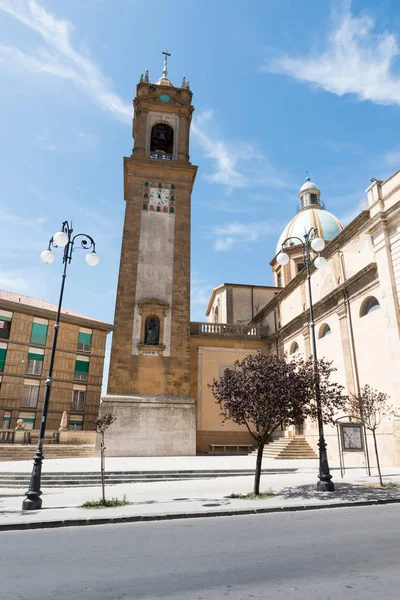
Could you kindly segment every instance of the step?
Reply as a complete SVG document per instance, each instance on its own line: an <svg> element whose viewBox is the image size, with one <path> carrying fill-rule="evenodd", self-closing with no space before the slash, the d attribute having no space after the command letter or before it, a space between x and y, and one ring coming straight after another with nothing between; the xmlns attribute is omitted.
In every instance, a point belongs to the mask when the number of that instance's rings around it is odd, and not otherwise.
<svg viewBox="0 0 400 600"><path fill-rule="evenodd" d="M297 436L293 438L280 438L271 442L264 447L263 454L264 457L268 458L284 460L293 460L297 459L300 460L315 459L317 456L306 440L304 436ZM257 454L257 451L253 451L253 455Z"/></svg>
<svg viewBox="0 0 400 600"><path fill-rule="evenodd" d="M115 485L123 483L149 483L157 481L164 481L193 480L207 478L247 476L254 476L254 469L248 470L224 471L212 470L214 471L196 471L150 472L114 472L106 473L106 481L107 485ZM94 487L100 484L100 473L54 473L42 474L41 483L41 487ZM27 489L30 479L30 473L4 473L0 475L0 488ZM262 469L262 474L286 474L295 472L297 469L289 468L284 469Z"/></svg>

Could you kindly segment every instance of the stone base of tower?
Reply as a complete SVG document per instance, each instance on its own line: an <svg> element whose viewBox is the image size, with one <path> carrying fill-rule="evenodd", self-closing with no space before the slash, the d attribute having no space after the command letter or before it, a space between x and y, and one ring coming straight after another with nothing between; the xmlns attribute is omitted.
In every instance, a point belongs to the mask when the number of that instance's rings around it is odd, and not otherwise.
<svg viewBox="0 0 400 600"><path fill-rule="evenodd" d="M100 416L106 413L110 413L117 418L106 432L106 456L191 456L196 454L196 431L195 402L193 398L187 397L165 396L113 395L107 395L103 397L100 409Z"/></svg>

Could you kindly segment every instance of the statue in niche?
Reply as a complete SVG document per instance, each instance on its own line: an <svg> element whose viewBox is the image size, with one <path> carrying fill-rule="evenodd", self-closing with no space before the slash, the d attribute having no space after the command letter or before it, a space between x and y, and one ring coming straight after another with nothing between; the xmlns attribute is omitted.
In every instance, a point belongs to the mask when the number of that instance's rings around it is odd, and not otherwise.
<svg viewBox="0 0 400 600"><path fill-rule="evenodd" d="M145 344L150 345L158 345L159 341L159 319L153 316L146 319L145 330Z"/></svg>

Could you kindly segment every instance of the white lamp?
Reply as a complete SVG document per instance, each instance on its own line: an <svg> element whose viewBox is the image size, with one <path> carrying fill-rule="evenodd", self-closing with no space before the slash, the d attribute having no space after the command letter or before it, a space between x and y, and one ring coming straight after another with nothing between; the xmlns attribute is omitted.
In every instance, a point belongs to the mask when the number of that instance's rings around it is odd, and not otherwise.
<svg viewBox="0 0 400 600"><path fill-rule="evenodd" d="M41 260L46 264L51 264L54 260L55 257L52 251L48 249L42 252L40 256Z"/></svg>
<svg viewBox="0 0 400 600"><path fill-rule="evenodd" d="M324 269L328 267L328 261L323 257L319 256L315 259L314 264L317 269Z"/></svg>
<svg viewBox="0 0 400 600"><path fill-rule="evenodd" d="M281 251L278 255L276 260L278 264L283 266L288 264L289 262L289 256L285 252Z"/></svg>
<svg viewBox="0 0 400 600"><path fill-rule="evenodd" d="M311 246L314 251L316 252L320 252L324 249L325 245L325 241L321 238L319 237L315 237L311 242Z"/></svg>
<svg viewBox="0 0 400 600"><path fill-rule="evenodd" d="M95 266L99 263L100 259L96 252L93 251L93 252L88 253L86 256L86 261L89 266Z"/></svg>
<svg viewBox="0 0 400 600"><path fill-rule="evenodd" d="M56 246L60 247L64 247L67 245L68 241L68 236L65 232L59 231L60 232L56 232L53 236L53 241Z"/></svg>

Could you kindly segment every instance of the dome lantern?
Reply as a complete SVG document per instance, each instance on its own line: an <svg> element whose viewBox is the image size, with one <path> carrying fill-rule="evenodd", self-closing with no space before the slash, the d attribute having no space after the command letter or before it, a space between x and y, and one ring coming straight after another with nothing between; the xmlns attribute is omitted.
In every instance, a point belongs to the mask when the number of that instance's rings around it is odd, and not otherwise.
<svg viewBox="0 0 400 600"><path fill-rule="evenodd" d="M320 191L315 183L311 182L310 177L307 177L305 182L302 186L299 193L300 205L300 210L309 206L321 206Z"/></svg>
<svg viewBox="0 0 400 600"><path fill-rule="evenodd" d="M307 177L299 192L300 205L299 210L295 216L284 229L279 239L276 249L276 253L280 252L283 241L292 236L303 239L304 233L308 231L311 227L315 227L318 233L318 236L327 242L331 240L342 231L343 227L339 220L333 215L325 210L325 206L320 197L321 192L317 185ZM287 243L286 247L297 246L298 243L293 239Z"/></svg>

